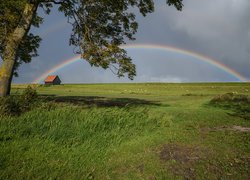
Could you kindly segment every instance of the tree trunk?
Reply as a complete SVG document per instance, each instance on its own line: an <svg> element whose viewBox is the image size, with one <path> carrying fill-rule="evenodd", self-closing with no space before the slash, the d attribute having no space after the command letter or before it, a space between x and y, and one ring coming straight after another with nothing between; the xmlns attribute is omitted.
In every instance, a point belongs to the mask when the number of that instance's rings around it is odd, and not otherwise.
<svg viewBox="0 0 250 180"><path fill-rule="evenodd" d="M30 28L32 21L37 9L37 5L35 4L27 3L24 8L21 19L20 19L19 23L12 33L9 34L7 38L6 45L4 48L3 55L3 62L0 68L0 97L4 97L10 94L11 83L14 69L14 66L16 58L16 53L18 49L20 44L27 34Z"/></svg>

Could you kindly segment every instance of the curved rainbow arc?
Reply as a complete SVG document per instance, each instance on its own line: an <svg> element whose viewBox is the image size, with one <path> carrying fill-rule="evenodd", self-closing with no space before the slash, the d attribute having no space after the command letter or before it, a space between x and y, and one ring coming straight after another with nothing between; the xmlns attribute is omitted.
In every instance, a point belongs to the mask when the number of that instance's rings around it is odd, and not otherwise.
<svg viewBox="0 0 250 180"><path fill-rule="evenodd" d="M120 46L121 48L128 49L151 49L160 50L178 53L181 54L196 58L196 59L216 67L229 74L233 76L239 80L244 82L248 82L248 79L243 76L234 70L219 62L209 57L202 55L198 53L186 50L179 48L174 47L166 45L148 44L131 44L129 45L124 45ZM49 75L65 67L66 66L71 64L77 61L81 60L80 54L71 58L64 61L64 62L57 65L53 68L47 71L37 78L31 83L36 84L37 84L41 82L43 80Z"/></svg>
<svg viewBox="0 0 250 180"><path fill-rule="evenodd" d="M47 77L49 75L59 70L60 69L64 68L64 67L73 63L79 60L80 60L81 56L80 55L76 55L78 56L75 56L65 61L60 64L57 65L51 69L47 71L41 75L32 82L32 84L37 84Z"/></svg>

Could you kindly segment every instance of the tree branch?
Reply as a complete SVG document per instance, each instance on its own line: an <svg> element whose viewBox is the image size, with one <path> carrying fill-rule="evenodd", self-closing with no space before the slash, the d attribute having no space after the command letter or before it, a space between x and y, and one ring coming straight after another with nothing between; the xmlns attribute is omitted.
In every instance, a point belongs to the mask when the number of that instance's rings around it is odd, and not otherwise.
<svg viewBox="0 0 250 180"><path fill-rule="evenodd" d="M57 0L59 1L55 0L30 0L31 3L39 3L37 4L42 3L53 3L59 5L60 5L66 2L66 0Z"/></svg>

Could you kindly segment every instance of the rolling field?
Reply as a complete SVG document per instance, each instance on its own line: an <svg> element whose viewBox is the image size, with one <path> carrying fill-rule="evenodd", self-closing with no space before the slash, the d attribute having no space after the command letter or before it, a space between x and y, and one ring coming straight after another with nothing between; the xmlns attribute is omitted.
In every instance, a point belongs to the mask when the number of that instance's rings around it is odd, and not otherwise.
<svg viewBox="0 0 250 180"><path fill-rule="evenodd" d="M52 86L35 86L39 96L37 102L32 109L17 116L0 116L0 179L153 179L250 179L250 101L243 98L250 95L250 83L199 83L175 84L153 83L143 83L141 84L83 84ZM231 101L214 99L216 103L211 103L211 99L230 92L229 96L237 97ZM12 94L18 94L23 91L26 85L13 85Z"/></svg>

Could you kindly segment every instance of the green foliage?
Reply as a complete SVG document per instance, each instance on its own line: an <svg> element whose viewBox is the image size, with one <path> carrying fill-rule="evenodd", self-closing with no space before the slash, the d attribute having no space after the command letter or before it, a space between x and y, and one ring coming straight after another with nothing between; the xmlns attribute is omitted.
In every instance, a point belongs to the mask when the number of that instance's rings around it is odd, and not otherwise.
<svg viewBox="0 0 250 180"><path fill-rule="evenodd" d="M38 97L36 90L30 86L28 86L23 92L20 97L20 102L22 105L21 104L22 110L23 112L31 109Z"/></svg>
<svg viewBox="0 0 250 180"><path fill-rule="evenodd" d="M20 21L22 14L23 8L24 10L25 4L29 2L26 0L11 0L3 1L5 0L1 1L0 2L0 60L5 58L3 56L4 49L8 40L8 38L10 35L21 22ZM18 49L16 51L16 56L14 70L14 76L18 76L18 68L23 62L27 63L31 62L32 57L34 57L38 56L37 49L39 48L39 44L41 40L42 39L38 36L31 33L27 32L27 34L23 39L20 44ZM38 16L36 13L31 22L33 26L38 27L43 22L43 18Z"/></svg>
<svg viewBox="0 0 250 180"><path fill-rule="evenodd" d="M28 1L26 0L12 0L4 1L6 0L1 0L0 3L0 43L1 50L3 47L3 43L8 34L12 32L15 27L19 24L20 16L21 18L21 13L24 8L25 4Z"/></svg>
<svg viewBox="0 0 250 180"><path fill-rule="evenodd" d="M32 58L38 56L38 54L37 50L39 47L39 43L41 42L41 38L38 36L31 33L29 33L23 40L20 45L16 53L17 53L14 69L14 74L17 78L18 74L18 68L24 61L24 63L28 63L31 62Z"/></svg>
<svg viewBox="0 0 250 180"><path fill-rule="evenodd" d="M29 102L29 103L35 100L37 97L38 96L35 88L33 88L30 86L28 86L22 93L21 98L22 96L23 101Z"/></svg>
<svg viewBox="0 0 250 180"><path fill-rule="evenodd" d="M105 1L107 0L93 1L91 0L86 3L86 1L79 1L76 7L73 2L69 1L60 4L59 10L64 12L65 16L72 20L72 33L70 39L70 44L77 47L76 53L81 54L83 58L87 60L92 66L99 66L105 69L110 68L112 72L120 77L127 73L129 78L132 79L136 74L135 66L132 62L131 58L127 56L127 52L119 47L120 45L125 44L125 39L134 40L134 34L137 32L138 24L135 19L135 14L131 11L131 7L138 8L141 14L144 16L154 11L154 2L151 0L113 0ZM182 0L167 0L168 5L174 5L180 11L182 7Z"/></svg>

